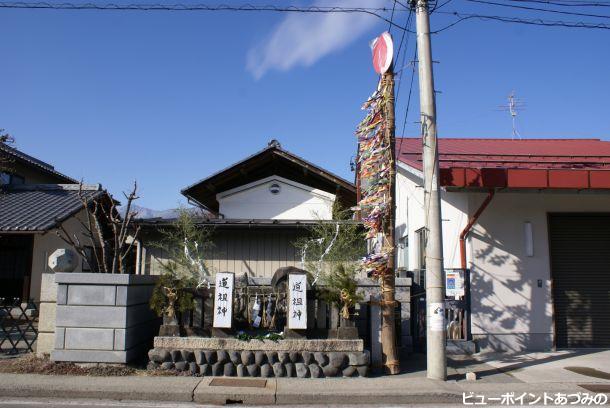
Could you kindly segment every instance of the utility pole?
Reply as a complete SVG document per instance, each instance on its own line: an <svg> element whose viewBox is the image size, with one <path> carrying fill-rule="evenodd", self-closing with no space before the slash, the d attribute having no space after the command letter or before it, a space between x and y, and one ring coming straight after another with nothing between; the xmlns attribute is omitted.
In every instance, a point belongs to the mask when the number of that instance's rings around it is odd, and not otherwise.
<svg viewBox="0 0 610 408"><path fill-rule="evenodd" d="M385 138L388 142L390 148L389 179L389 210L384 221L384 233L387 246L390 250L386 272L381 277L381 311L382 319L381 334L382 352L387 373L393 375L400 373L400 368L396 345L395 322L395 309L396 305L395 296L395 209L396 205L395 196L395 121L394 74L391 66L383 75L381 88L387 97L383 115L385 122Z"/></svg>
<svg viewBox="0 0 610 408"><path fill-rule="evenodd" d="M424 175L425 207L427 235L425 259L426 263L426 303L427 313L426 317L427 327L427 377L431 379L446 380L446 336L444 316L445 312L444 303L445 286L443 268L443 257L438 155L436 120L436 111L431 48L428 0L415 0L417 31L417 42L418 52L421 122L423 141L423 163Z"/></svg>

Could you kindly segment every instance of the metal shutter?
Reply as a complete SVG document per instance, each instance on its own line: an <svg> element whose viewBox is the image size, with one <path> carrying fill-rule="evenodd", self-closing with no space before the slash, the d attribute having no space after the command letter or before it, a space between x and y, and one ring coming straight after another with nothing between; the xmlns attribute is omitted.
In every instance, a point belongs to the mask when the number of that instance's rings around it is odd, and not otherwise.
<svg viewBox="0 0 610 408"><path fill-rule="evenodd" d="M610 214L550 214L549 219L550 251L553 286L556 338L556 347L610 347Z"/></svg>

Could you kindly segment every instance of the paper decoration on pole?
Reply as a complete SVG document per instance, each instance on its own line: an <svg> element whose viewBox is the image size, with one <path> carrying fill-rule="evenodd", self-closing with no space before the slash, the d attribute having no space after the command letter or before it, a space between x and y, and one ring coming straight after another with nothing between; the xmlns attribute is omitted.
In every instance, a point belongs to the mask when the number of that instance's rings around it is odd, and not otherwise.
<svg viewBox="0 0 610 408"><path fill-rule="evenodd" d="M392 250L387 243L383 231L383 223L391 209L388 204L390 200L390 170L393 165L393 159L391 155L391 142L386 131L385 109L389 96L389 90L385 82L381 82L378 88L361 108L369 112L364 120L360 123L356 131L359 145L358 159L359 163L359 178L361 182L361 200L354 209L361 211L361 218L367 232L366 239L375 240L371 253L362 259L361 265L363 270L373 277L379 277L388 272L387 265Z"/></svg>
<svg viewBox="0 0 610 408"><path fill-rule="evenodd" d="M289 274L288 289L289 295L288 299L289 303L288 314L288 328L293 329L307 329L307 299L306 295L307 285L307 276L304 274Z"/></svg>
<svg viewBox="0 0 610 408"><path fill-rule="evenodd" d="M234 285L234 274L227 272L220 272L216 274L214 309L214 316L213 327L218 328L232 328L233 291Z"/></svg>
<svg viewBox="0 0 610 408"><path fill-rule="evenodd" d="M387 32L384 32L378 37L374 39L371 45L373 56L373 64L375 71L379 74L385 73L391 66L393 58L393 43L391 35Z"/></svg>

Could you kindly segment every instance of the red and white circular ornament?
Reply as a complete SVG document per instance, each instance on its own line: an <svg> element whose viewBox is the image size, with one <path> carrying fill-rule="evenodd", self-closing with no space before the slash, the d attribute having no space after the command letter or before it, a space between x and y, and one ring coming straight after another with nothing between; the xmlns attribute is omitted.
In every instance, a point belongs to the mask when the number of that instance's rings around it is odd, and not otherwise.
<svg viewBox="0 0 610 408"><path fill-rule="evenodd" d="M390 33L384 31L381 35L374 39L371 45L373 56L373 64L375 71L379 74L383 74L388 71L392 63L393 57L393 42Z"/></svg>

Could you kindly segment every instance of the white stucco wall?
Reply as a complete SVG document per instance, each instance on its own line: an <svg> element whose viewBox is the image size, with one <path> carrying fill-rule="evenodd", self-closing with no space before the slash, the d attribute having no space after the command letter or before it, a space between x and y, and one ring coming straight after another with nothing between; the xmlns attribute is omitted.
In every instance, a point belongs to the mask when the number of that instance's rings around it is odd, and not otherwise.
<svg viewBox="0 0 610 408"><path fill-rule="evenodd" d="M217 199L219 203L219 211L225 218L232 219L284 219L299 220L332 219L332 207L335 199L335 195L277 176L272 176L218 194ZM280 185L280 191L277 195L270 192L269 187L274 183Z"/></svg>
<svg viewBox="0 0 610 408"><path fill-rule="evenodd" d="M397 183L396 236L399 238L408 235L408 265L402 265L404 256L398 255L399 267L403 266L409 270L419 269L418 260L418 249L416 231L424 227L425 223L424 193L421 178L417 175L409 172L400 167L397 174ZM468 222L468 195L464 193L448 193L444 191L440 193L442 200L441 204L444 254L444 268L460 268L459 235Z"/></svg>
<svg viewBox="0 0 610 408"><path fill-rule="evenodd" d="M471 270L471 326L473 336L484 350L543 350L552 348L554 333L550 262L547 219L549 213L560 212L610 212L610 193L558 192L549 191L523 192L498 192L471 231L466 246L468 266ZM397 178L397 237L409 235L409 270L418 269L417 256L416 231L425 225L424 197L421 177L400 167ZM460 268L459 234L486 197L486 193L443 192L441 197L444 261L445 268ZM534 253L532 257L526 256L524 222L531 222L533 231ZM538 287L539 278L542 282L542 287Z"/></svg>
<svg viewBox="0 0 610 408"><path fill-rule="evenodd" d="M82 258L70 246L57 236L55 230L51 230L43 234L38 234L34 236L32 264L30 291L30 295L37 303L40 299L42 273L47 272L52 273L47 264L48 256L53 253L56 249L63 248L72 249L76 256L78 265L75 271L82 272ZM83 230L82 226L75 217L71 217L63 223L64 228L71 234L77 233L79 238L85 242L89 240L82 235ZM84 221L86 217L84 210L77 215Z"/></svg>

